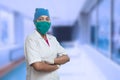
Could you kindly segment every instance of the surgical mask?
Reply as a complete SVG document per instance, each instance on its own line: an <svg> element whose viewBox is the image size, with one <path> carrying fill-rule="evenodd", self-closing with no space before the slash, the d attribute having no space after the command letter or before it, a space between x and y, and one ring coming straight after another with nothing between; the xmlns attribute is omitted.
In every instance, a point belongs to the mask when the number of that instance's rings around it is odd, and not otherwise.
<svg viewBox="0 0 120 80"><path fill-rule="evenodd" d="M50 27L51 23L46 21L41 21L39 22L35 22L35 24L37 31L43 35L47 33Z"/></svg>

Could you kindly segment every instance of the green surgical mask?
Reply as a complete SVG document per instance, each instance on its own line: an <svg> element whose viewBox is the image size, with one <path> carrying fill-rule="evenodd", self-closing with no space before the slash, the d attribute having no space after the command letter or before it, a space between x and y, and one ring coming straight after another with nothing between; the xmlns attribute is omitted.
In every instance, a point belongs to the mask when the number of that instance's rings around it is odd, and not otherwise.
<svg viewBox="0 0 120 80"><path fill-rule="evenodd" d="M39 21L41 22L35 22L35 24L37 31L43 35L47 33L50 27L51 23L49 22L43 21Z"/></svg>

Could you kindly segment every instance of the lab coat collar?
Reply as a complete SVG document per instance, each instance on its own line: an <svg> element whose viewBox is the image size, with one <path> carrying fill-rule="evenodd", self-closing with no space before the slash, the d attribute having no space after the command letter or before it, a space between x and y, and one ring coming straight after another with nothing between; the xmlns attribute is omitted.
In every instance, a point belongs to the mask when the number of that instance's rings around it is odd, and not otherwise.
<svg viewBox="0 0 120 80"><path fill-rule="evenodd" d="M34 31L38 38L43 39L42 37L36 29L35 31ZM49 34L46 34L47 38L50 39L51 39L51 35L50 37Z"/></svg>

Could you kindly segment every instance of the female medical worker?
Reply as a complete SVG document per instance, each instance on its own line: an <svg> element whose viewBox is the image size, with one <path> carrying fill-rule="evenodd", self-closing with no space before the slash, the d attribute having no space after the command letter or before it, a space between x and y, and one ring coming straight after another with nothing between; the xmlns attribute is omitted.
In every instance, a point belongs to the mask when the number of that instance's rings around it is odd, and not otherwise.
<svg viewBox="0 0 120 80"><path fill-rule="evenodd" d="M25 57L27 65L27 80L60 80L58 75L57 73L57 69L59 69L61 65L69 61L69 58L66 53L64 49L59 43L54 36L53 36L49 34L47 34L47 33L49 29L51 24L50 19L49 13L47 9L41 8L36 8L34 16L34 22L36 29L34 32L27 36L25 43Z"/></svg>

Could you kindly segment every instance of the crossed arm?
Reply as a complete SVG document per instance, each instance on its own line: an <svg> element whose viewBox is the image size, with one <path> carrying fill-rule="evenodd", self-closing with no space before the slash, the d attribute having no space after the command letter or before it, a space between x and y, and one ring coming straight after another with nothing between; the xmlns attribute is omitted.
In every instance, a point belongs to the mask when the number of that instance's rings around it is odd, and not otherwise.
<svg viewBox="0 0 120 80"><path fill-rule="evenodd" d="M67 55L63 55L63 56L58 57L54 59L54 64L49 64L45 62L38 62L34 63L31 65L36 71L40 71L49 72L56 70L60 67L56 66L59 65L64 64L70 60L68 56Z"/></svg>

